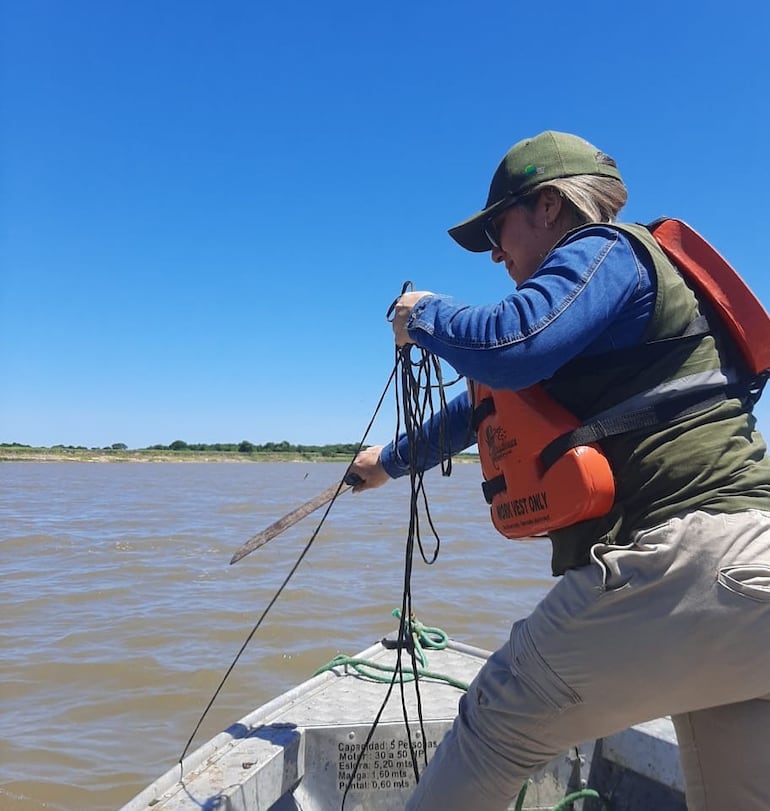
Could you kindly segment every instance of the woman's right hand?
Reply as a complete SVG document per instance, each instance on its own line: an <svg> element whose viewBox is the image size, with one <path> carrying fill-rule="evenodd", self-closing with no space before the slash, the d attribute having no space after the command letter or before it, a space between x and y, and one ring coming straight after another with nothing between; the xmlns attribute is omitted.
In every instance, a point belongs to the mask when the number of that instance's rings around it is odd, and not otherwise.
<svg viewBox="0 0 770 811"><path fill-rule="evenodd" d="M353 486L353 493L361 492L381 486L391 479L383 467L380 458L381 451L383 446L379 445L367 448L359 452L351 464L346 475L353 474L361 480Z"/></svg>
<svg viewBox="0 0 770 811"><path fill-rule="evenodd" d="M411 291L401 295L394 305L393 317L393 321L392 325L396 344L399 347L414 343L407 330L407 324L411 315L413 308L421 298L434 294L428 291Z"/></svg>

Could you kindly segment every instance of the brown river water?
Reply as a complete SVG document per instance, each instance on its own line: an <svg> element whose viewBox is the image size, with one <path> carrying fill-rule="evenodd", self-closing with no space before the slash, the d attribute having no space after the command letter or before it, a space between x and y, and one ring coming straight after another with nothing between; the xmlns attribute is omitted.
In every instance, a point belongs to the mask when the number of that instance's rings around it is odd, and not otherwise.
<svg viewBox="0 0 770 811"><path fill-rule="evenodd" d="M231 567L230 556L249 537L341 478L345 466L334 463L261 463L109 464L0 463L0 559L3 571L0 622L0 811L98 811L116 809L177 761L200 717L228 667L318 525L322 509ZM192 749L272 697L306 679L338 653L354 654L398 627L390 612L401 605L409 500L408 481L397 480L375 491L339 497L303 562L242 655L196 737ZM428 566L416 559L412 580L413 605L418 618L467 643L492 649L505 640L511 621L526 614L551 585L548 541L509 542L493 531L480 490L477 463L456 464L449 479L434 471L425 478L431 515L442 542L436 563ZM431 554L436 543L423 520L423 543Z"/></svg>

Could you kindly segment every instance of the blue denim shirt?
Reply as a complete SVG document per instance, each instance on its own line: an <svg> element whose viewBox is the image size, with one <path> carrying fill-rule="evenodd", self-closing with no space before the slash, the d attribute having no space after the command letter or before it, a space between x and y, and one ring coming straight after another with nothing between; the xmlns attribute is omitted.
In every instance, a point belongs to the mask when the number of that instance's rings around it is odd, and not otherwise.
<svg viewBox="0 0 770 811"><path fill-rule="evenodd" d="M652 261L643 249L634 247L624 235L608 226L593 225L573 234L549 253L535 273L502 301L489 305L468 306L442 295L424 296L414 307L406 328L414 343L447 361L462 375L496 389L518 390L550 378L558 369L577 356L589 356L639 344L655 305L656 287ZM470 402L466 391L447 404L443 444L451 455L475 444L476 438L470 427ZM386 472L394 478L408 473L408 444L405 436L383 448L381 459ZM420 456L429 468L440 461L438 414L423 427Z"/></svg>

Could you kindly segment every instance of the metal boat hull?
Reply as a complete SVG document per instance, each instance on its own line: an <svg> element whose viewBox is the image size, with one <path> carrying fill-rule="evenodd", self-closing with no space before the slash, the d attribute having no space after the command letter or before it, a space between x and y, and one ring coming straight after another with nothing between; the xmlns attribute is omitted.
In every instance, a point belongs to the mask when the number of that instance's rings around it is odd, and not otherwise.
<svg viewBox="0 0 770 811"><path fill-rule="evenodd" d="M402 809L415 784L412 752L421 770L454 720L460 690L441 681L419 679L423 724L419 723L414 685L395 686L386 702L388 684L375 682L342 666L315 677L259 708L198 749L129 802L121 811L329 811L343 808L347 811L386 811ZM523 809L550 809L570 793L590 786L610 801L613 811L686 811L675 736L669 719L660 719L575 748L555 759L529 781ZM444 650L429 651L431 671L469 682L490 653L451 641ZM378 643L356 657L385 665L395 664L396 652ZM572 807L589 811L603 807L599 801L581 798ZM380 720L372 733L372 721L382 709ZM409 666L408 656L403 653L404 667Z"/></svg>

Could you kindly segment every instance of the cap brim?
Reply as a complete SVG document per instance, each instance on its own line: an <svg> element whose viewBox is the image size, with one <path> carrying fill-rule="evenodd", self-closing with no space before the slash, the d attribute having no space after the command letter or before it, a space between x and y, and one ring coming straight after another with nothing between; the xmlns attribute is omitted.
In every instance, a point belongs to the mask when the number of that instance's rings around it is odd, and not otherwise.
<svg viewBox="0 0 770 811"><path fill-rule="evenodd" d="M448 230L449 235L463 248L469 251L478 253L491 251L494 247L490 242L485 232L485 224L490 216L494 216L496 209L502 209L507 201L503 199L480 211L468 219Z"/></svg>

